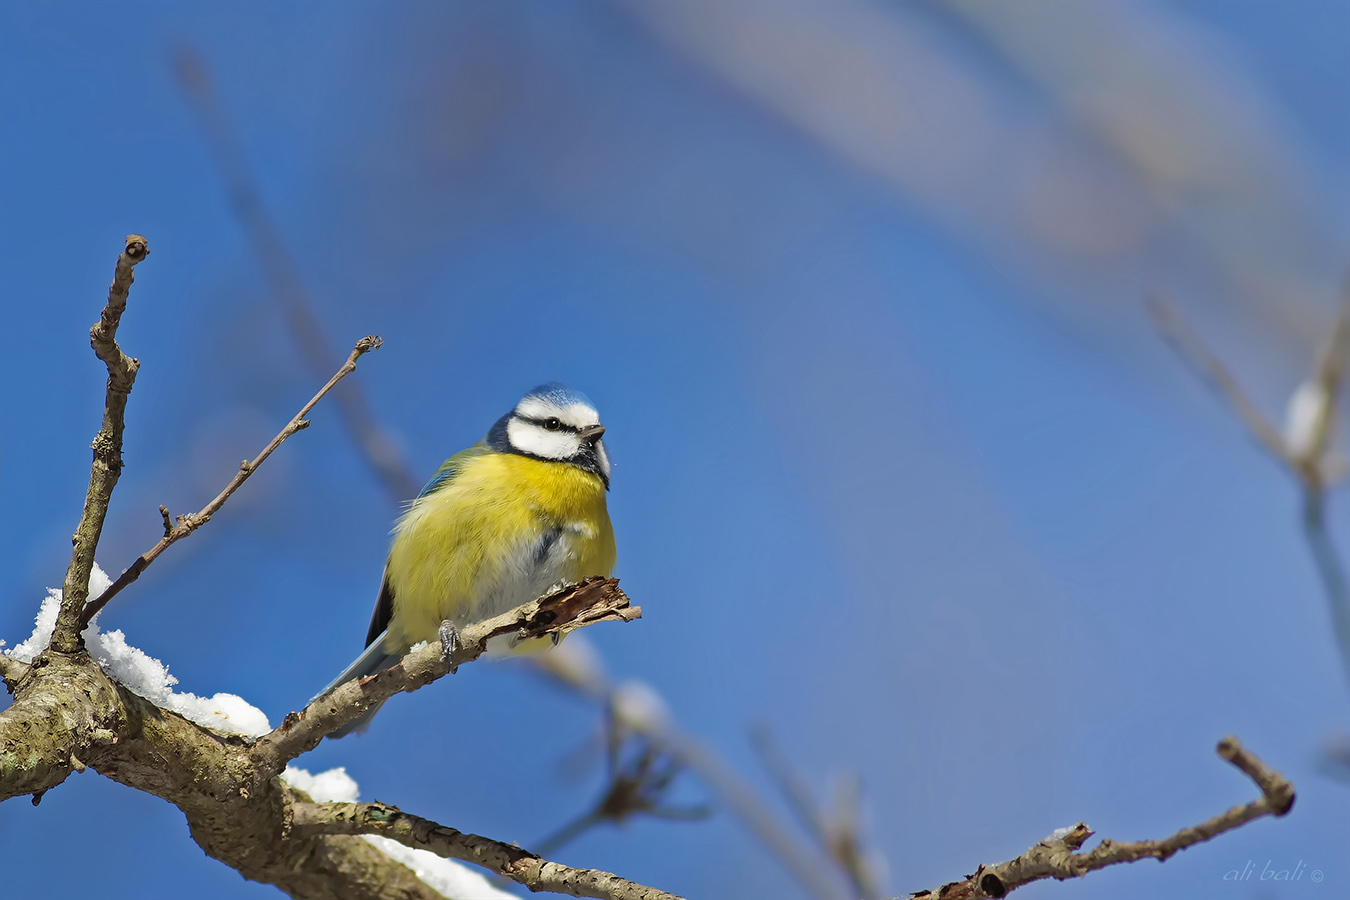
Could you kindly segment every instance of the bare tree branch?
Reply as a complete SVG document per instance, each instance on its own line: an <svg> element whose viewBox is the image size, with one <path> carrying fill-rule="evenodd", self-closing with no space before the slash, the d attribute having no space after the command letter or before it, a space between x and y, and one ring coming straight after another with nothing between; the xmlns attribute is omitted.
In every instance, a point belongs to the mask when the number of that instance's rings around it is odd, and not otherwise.
<svg viewBox="0 0 1350 900"><path fill-rule="evenodd" d="M916 892L910 897L937 900L979 900L1004 897L1009 892L1032 882L1052 878L1065 881L1108 866L1150 858L1166 860L1179 851L1208 840L1265 816L1283 816L1291 810L1295 797L1294 788L1283 776L1269 768L1234 737L1229 736L1218 742L1217 753L1249 776L1262 791L1262 798L1244 805L1232 808L1195 826L1182 829L1164 840L1123 843L1105 840L1091 851L1078 852L1093 833L1083 822L1040 841L1020 857L995 865L983 865L964 880L947 884L937 889Z"/></svg>
<svg viewBox="0 0 1350 900"><path fill-rule="evenodd" d="M157 543L143 554L94 600L85 607L80 618L80 627L84 628L109 601L138 578L168 547L191 534L211 518L266 459L289 437L311 424L305 417L336 384L356 369L356 361L364 354L381 346L383 341L373 334L358 341L346 361L328 381L300 410L290 421L262 450L252 461L245 460L225 488L196 514L184 514L177 517L176 524L171 526L168 509L162 505L159 510L165 521L165 534Z"/></svg>
<svg viewBox="0 0 1350 900"><path fill-rule="evenodd" d="M676 895L638 884L601 870L573 868L548 861L519 847L455 830L382 803L295 803L291 808L291 830L296 836L379 834L413 848L427 850L443 857L462 860L487 868L535 891L547 891L602 900L680 900Z"/></svg>
<svg viewBox="0 0 1350 900"><path fill-rule="evenodd" d="M641 615L612 579L596 578L565 589L463 632L460 647L445 661L436 645L410 654L399 664L362 681L348 682L316 701L305 713L289 715L280 728L256 742L210 730L156 706L110 679L87 653L48 655L26 672L6 664L5 673L19 675L13 705L0 712L0 800L31 792L36 798L74 772L90 768L121 783L166 799L184 811L193 837L204 851L251 879L273 884L295 897L388 900L438 896L411 873L367 843L344 834L294 832L289 809L299 794L277 778L286 760L316 744L329 731L345 723L369 705L399 690L410 690L480 656L489 637L517 633L527 638L561 634L605 619L628 621ZM574 871L519 854L503 872L526 874L543 890L566 884ZM588 883L599 889L609 882L595 872Z"/></svg>
<svg viewBox="0 0 1350 900"><path fill-rule="evenodd" d="M612 579L592 579L517 608L514 612L466 630L466 640L452 646L446 658L434 647L366 680L342 685L313 704L314 715L294 714L256 745L238 735L218 733L157 706L112 680L79 644L80 612L90 618L123 586L130 583L168 546L204 524L285 439L308 424L303 416L380 341L372 337L359 342L343 367L252 462L246 461L223 491L196 515L180 516L175 526L162 506L166 537L106 594L85 607L88 579L108 502L119 472L124 407L138 363L121 353L114 337L132 279L132 266L148 253L143 238L132 236L119 260L107 308L90 334L95 350L108 366L109 378L104 424L95 443L95 462L56 631L65 643L39 655L31 666L0 653L0 674L15 700L0 713L0 800L32 793L34 803L73 773L89 769L134 788L166 799L184 812L193 837L203 850L251 879L275 885L294 897L352 900L434 900L438 893L368 842L347 834L297 834L292 830L291 805L309 799L278 779L286 760L318 742L326 732L350 720L372 702L400 690L411 690L482 654L490 637L513 632L527 638L561 634L603 619L633 620L641 615ZM526 876L537 889L585 889L589 896L670 897L604 873L567 869L516 850L501 871ZM481 847L511 850L506 845L476 837Z"/></svg>
<svg viewBox="0 0 1350 900"><path fill-rule="evenodd" d="M59 653L74 653L80 649L80 612L87 597L89 580L109 501L121 473L125 407L139 367L139 361L124 354L116 340L116 334L134 278L134 269L150 252L145 237L129 234L117 262L107 301L99 320L90 330L91 345L108 370L103 420L92 446L94 458L82 517L74 535L72 557L63 584L63 597L51 643L51 649Z"/></svg>
<svg viewBox="0 0 1350 900"><path fill-rule="evenodd" d="M337 357L323 334L311 300L280 231L268 211L225 112L213 90L205 63L194 50L180 50L175 59L175 70L181 84L203 124L209 148L219 166L228 197L256 253L304 363L317 378L332 369ZM354 383L336 397L349 433L395 503L404 503L416 496L422 483L409 471L394 444L376 420L363 391Z"/></svg>
<svg viewBox="0 0 1350 900"><path fill-rule="evenodd" d="M373 675L343 683L310 703L303 711L290 713L278 728L259 739L251 753L260 770L273 774L281 773L288 761L316 746L327 735L360 716L367 709L401 692L412 691L454 671L459 665L479 658L486 650L489 639L501 635L516 635L523 639L564 634L593 623L608 620L630 621L641 616L641 608L632 606L615 579L595 576L492 618L466 627L460 634L459 646L447 657L438 643L408 653L397 663Z"/></svg>
<svg viewBox="0 0 1350 900"><path fill-rule="evenodd" d="M0 712L0 801L30 793L36 806L45 792L61 783L74 771L80 769L107 744L116 740L120 717L115 686L86 653L44 653L11 687L15 698L10 706ZM7 669L16 661L0 655Z"/></svg>

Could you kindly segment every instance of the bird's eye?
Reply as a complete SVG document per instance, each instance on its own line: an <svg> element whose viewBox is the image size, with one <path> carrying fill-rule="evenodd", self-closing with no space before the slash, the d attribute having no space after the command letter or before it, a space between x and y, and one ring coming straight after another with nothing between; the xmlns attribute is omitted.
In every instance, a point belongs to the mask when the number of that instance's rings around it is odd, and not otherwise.
<svg viewBox="0 0 1350 900"><path fill-rule="evenodd" d="M550 417L543 422L544 426L546 430L553 431L557 431L561 427L561 423L559 419L555 417Z"/></svg>

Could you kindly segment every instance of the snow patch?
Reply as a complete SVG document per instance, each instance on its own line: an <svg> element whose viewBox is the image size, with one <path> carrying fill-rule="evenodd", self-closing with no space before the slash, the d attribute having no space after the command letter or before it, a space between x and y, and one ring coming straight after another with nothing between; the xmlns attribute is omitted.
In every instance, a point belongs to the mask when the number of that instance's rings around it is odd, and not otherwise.
<svg viewBox="0 0 1350 900"><path fill-rule="evenodd" d="M364 839L391 858L412 870L420 880L444 896L456 900L520 900L516 895L500 890L481 874L457 862L440 857L428 851L410 848L391 839L375 835L363 835ZM284 782L307 793L315 802L356 802L360 787L342 766L315 774L294 766L288 766L281 776Z"/></svg>
<svg viewBox="0 0 1350 900"><path fill-rule="evenodd" d="M102 634L96 617L82 633L86 648L107 674L133 692L158 706L178 713L193 722L216 730L258 737L272 730L266 715L236 694L220 693L207 697L172 690L178 681L161 661L128 644L122 630ZM28 664L49 646L62 599L62 589L49 588L37 615L32 636L5 653ZM96 597L110 586L112 580L96 564L90 576L89 597Z"/></svg>

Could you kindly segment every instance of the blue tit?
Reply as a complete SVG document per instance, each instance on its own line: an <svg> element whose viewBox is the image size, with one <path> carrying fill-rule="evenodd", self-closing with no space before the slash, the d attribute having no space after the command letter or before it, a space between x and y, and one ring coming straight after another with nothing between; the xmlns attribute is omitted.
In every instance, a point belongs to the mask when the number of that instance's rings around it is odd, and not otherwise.
<svg viewBox="0 0 1350 900"><path fill-rule="evenodd" d="M611 471L598 412L585 395L556 382L534 388L492 426L484 440L446 460L397 522L366 641L367 649L323 692L354 678L367 676L393 664L416 643L436 641L441 622L448 621L458 628L496 615L543 595L553 585L611 573L616 560L615 540L606 504ZM332 736L339 737L367 726L378 705Z"/></svg>

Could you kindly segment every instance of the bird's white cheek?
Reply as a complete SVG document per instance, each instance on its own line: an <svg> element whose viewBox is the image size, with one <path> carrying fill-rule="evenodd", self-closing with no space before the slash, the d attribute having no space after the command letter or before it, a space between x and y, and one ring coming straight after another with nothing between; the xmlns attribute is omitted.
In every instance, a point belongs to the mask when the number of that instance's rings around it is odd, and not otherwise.
<svg viewBox="0 0 1350 900"><path fill-rule="evenodd" d="M510 420L507 425L507 436L512 446L522 452L546 459L569 459L579 451L579 440L576 435L565 431L551 432L531 423L519 420Z"/></svg>

